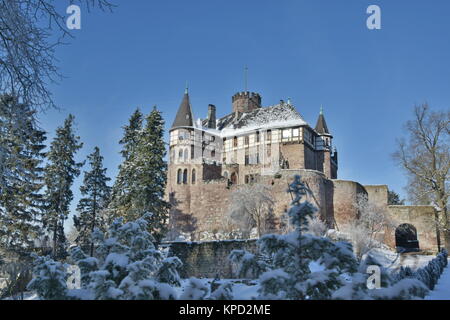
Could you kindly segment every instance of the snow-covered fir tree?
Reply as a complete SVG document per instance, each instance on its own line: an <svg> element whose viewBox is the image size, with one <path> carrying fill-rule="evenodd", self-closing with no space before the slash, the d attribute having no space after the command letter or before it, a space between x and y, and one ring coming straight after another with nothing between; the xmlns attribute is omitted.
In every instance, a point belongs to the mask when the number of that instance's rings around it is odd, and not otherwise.
<svg viewBox="0 0 450 320"><path fill-rule="evenodd" d="M122 152L124 160L119 169L119 173L113 189L112 209L115 215L122 217L127 221L132 221L147 213L152 213L149 225L149 230L155 237L156 241L160 242L166 231L166 224L168 217L169 204L164 199L164 195L167 177L166 175L167 165L164 159L166 152L164 141L164 122L159 111L155 107L145 119L145 127L142 123L142 115L138 109L132 116L129 125L125 127L125 135L121 142L124 146Z"/></svg>
<svg viewBox="0 0 450 320"><path fill-rule="evenodd" d="M140 132L142 131L143 121L143 113L137 108L130 118L128 125L124 126L124 136L119 142L122 146L121 154L123 158L123 162L119 166L119 172L115 180L112 190L112 197L110 205L113 218L122 217L126 217L128 212L132 210L132 205L134 182L133 180L135 172L134 167L134 159L136 156L136 151L139 141Z"/></svg>
<svg viewBox="0 0 450 320"><path fill-rule="evenodd" d="M43 221L46 228L53 236L53 253L54 257L60 257L65 255L63 244L64 227L64 222L67 218L69 213L69 206L74 197L71 188L75 178L79 176L83 163L75 161L75 155L82 146L80 139L74 132L74 115L69 115L62 127L57 128L55 137L51 144L50 150L47 155L48 163L45 168L45 183L46 189L45 193L46 211L43 217Z"/></svg>
<svg viewBox="0 0 450 320"><path fill-rule="evenodd" d="M352 253L350 244L342 242L334 243L327 238L306 234L309 222L317 210L311 203L302 200L310 191L302 182L300 176L296 176L294 180L289 187L289 191L293 196L292 206L288 213L292 224L295 228L294 232L284 235L265 235L258 241L259 247L259 255L254 255L248 252L234 251L231 255L232 260L241 264L241 272L251 272L255 275L259 275L260 286L258 298L267 299L329 299L334 291L341 286L339 275L346 273L354 273L357 268L357 263ZM316 269L311 270L311 264L318 265Z"/></svg>
<svg viewBox="0 0 450 320"><path fill-rule="evenodd" d="M85 170L83 184L79 189L83 197L79 201L77 208L78 215L74 217L74 226L78 232L78 236L76 240L77 244L84 247L89 246L91 257L93 254L94 246L91 235L95 228L105 231L106 226L105 211L108 205L110 198L110 187L106 184L111 180L106 174L107 169L103 167L103 158L100 154L100 149L96 146L93 153L88 156L88 160L90 168L89 172Z"/></svg>
<svg viewBox="0 0 450 320"><path fill-rule="evenodd" d="M61 262L55 261L49 257L41 257L35 256L33 273L34 277L28 285L28 289L36 292L41 299L46 300L64 300L68 298L68 293L67 282L68 274L66 270L67 266Z"/></svg>
<svg viewBox="0 0 450 320"><path fill-rule="evenodd" d="M164 140L164 121L160 113L155 106L146 119L146 124L140 136L135 163L135 169L137 173L135 206L141 214L147 212L152 212L149 225L149 230L159 243L166 232L169 205L164 199L165 190L167 179L167 164L164 159L166 155L166 148Z"/></svg>
<svg viewBox="0 0 450 320"><path fill-rule="evenodd" d="M72 257L80 267L82 284L84 288L92 291L94 299L174 299L178 297L172 285L180 285L180 280L177 269L183 264L177 257L171 257L164 259L163 255L153 244L155 239L148 231L148 225L151 221L150 214L145 214L142 218L124 224L120 218L115 220L105 234L97 228L93 235L96 246L94 257L89 257L81 248L77 247L72 250Z"/></svg>
<svg viewBox="0 0 450 320"><path fill-rule="evenodd" d="M42 208L42 198L40 193L43 183L43 175L42 162L44 158L43 150L45 147L44 143L46 139L45 133L38 128L35 111L27 105L20 103L18 98L4 94L0 99L0 248L19 254L27 254L34 246L34 242L42 232L39 222Z"/></svg>

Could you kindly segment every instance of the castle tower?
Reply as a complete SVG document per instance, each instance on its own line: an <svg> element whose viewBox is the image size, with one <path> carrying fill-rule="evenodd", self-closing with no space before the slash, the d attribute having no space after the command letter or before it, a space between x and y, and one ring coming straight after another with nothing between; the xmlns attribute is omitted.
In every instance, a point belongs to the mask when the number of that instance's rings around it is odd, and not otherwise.
<svg viewBox="0 0 450 320"><path fill-rule="evenodd" d="M333 137L330 133L327 125L325 119L323 112L323 108L321 107L320 113L316 124L315 131L319 134L316 140L316 144L318 151L317 161L316 165L318 170L323 172L328 178L333 179L337 179L337 171L338 167L337 162L337 151L333 150L332 141Z"/></svg>
<svg viewBox="0 0 450 320"><path fill-rule="evenodd" d="M235 94L232 98L232 105L233 111L237 117L238 116L243 113L248 112L249 112L256 109L261 108L261 96L257 93L246 91L242 92L239 92Z"/></svg>
<svg viewBox="0 0 450 320"><path fill-rule="evenodd" d="M170 139L169 154L169 161L167 179L167 193L170 202L177 202L172 204L179 210L183 212L190 212L190 190L189 186L194 182L195 183L198 175L193 165L194 157L195 132L194 119L187 87L177 112L175 119L169 132Z"/></svg>

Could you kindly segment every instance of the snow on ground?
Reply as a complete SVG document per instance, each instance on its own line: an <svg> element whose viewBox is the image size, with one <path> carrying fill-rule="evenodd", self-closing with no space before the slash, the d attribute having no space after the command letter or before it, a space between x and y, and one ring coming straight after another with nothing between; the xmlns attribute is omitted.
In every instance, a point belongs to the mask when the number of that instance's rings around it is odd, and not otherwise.
<svg viewBox="0 0 450 320"><path fill-rule="evenodd" d="M425 296L425 300L450 300L450 265L445 268L445 269L433 291L426 297ZM450 259L449 262L450 264Z"/></svg>
<svg viewBox="0 0 450 320"><path fill-rule="evenodd" d="M24 292L23 295L23 300L39 300L39 298L37 294L33 292ZM19 294L14 296L5 298L2 300L22 300L22 296Z"/></svg>
<svg viewBox="0 0 450 320"><path fill-rule="evenodd" d="M384 248L376 248L371 251L370 254L373 257L378 261L385 267L394 271L398 270L401 267L410 267L414 271L418 269L427 265L435 256L433 255L407 254L400 255L394 251Z"/></svg>

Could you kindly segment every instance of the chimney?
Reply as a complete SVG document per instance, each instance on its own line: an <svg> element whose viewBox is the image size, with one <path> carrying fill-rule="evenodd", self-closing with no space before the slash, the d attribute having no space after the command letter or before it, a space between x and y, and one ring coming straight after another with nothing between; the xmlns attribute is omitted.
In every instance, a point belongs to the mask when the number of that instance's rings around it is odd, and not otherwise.
<svg viewBox="0 0 450 320"><path fill-rule="evenodd" d="M208 118L207 116L208 122L208 128L215 129L216 129L216 108L214 105L210 104L209 103L208 110Z"/></svg>

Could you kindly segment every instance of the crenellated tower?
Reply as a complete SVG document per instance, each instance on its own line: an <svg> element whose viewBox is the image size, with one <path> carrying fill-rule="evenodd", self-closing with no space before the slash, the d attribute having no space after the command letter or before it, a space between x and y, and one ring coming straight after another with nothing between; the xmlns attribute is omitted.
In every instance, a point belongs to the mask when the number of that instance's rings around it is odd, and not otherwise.
<svg viewBox="0 0 450 320"><path fill-rule="evenodd" d="M258 93L246 91L242 92L237 92L232 98L232 105L234 113L238 118L240 114L252 111L256 109L261 108L261 97Z"/></svg>

